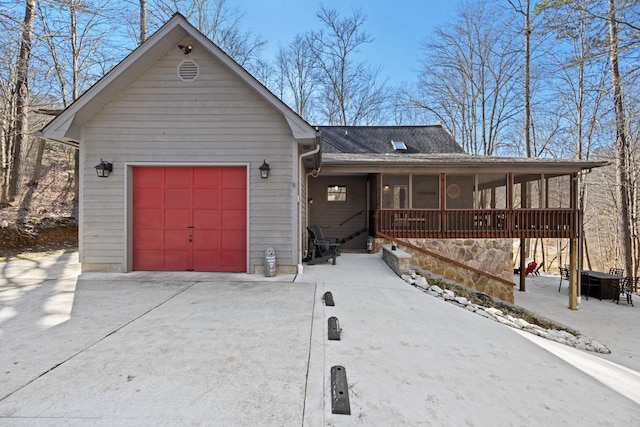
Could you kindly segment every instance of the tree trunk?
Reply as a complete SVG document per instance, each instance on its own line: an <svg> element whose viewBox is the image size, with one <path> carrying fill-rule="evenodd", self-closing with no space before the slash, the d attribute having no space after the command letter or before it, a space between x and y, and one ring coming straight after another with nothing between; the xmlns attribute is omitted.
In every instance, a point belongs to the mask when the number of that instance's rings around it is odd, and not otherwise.
<svg viewBox="0 0 640 427"><path fill-rule="evenodd" d="M140 31L139 38L139 44L142 44L146 39L147 30L146 19L146 0L140 0L139 5L140 3L140 18L139 27Z"/></svg>
<svg viewBox="0 0 640 427"><path fill-rule="evenodd" d="M78 47L77 37L78 39L77 14L79 5L77 4L75 0L71 0L69 4L70 28L70 35L72 58L72 101L78 100L79 94L79 73L80 51ZM79 150L76 148L74 155L74 201L79 201L79 182L80 178L79 169Z"/></svg>
<svg viewBox="0 0 640 427"><path fill-rule="evenodd" d="M614 0L608 0L608 14L607 18L609 29L609 53L616 122L616 157L615 161L616 177L617 218L618 232L620 239L620 251L626 274L630 276L634 275L631 253L631 236L628 206L628 184L627 167L628 145L626 134L626 122L619 71L618 52L617 25Z"/></svg>
<svg viewBox="0 0 640 427"><path fill-rule="evenodd" d="M46 140L42 138L39 138L38 145L37 153L30 185L34 186L38 186L40 176L41 174L43 157Z"/></svg>
<svg viewBox="0 0 640 427"><path fill-rule="evenodd" d="M11 154L12 165L8 190L8 197L9 201L13 201L18 191L18 186L21 164L22 148L23 142L28 133L27 107L29 94L28 87L28 82L29 60L31 49L31 42L34 24L36 0L26 0L25 17L24 17L19 55L16 68L15 99L15 115L14 138L13 150Z"/></svg>
<svg viewBox="0 0 640 427"><path fill-rule="evenodd" d="M525 23L524 34L525 47L524 82L524 138L526 157L532 157L530 132L531 130L531 119L530 96L530 60L531 56L530 49L530 36L531 32L530 11L530 0L526 0L524 14Z"/></svg>
<svg viewBox="0 0 640 427"><path fill-rule="evenodd" d="M587 239L585 238L583 238L583 245L584 257L586 261L587 265L586 271L587 270L592 270L592 266L588 248Z"/></svg>

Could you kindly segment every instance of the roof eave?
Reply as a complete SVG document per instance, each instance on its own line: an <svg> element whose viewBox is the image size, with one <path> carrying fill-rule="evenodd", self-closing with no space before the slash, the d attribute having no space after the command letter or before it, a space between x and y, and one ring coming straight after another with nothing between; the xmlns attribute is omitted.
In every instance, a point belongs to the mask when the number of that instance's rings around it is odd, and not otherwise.
<svg viewBox="0 0 640 427"><path fill-rule="evenodd" d="M480 169L517 170L525 172L540 170L541 172L548 171L561 171L574 172L589 171L596 168L607 166L611 162L601 161L534 159L495 158L480 159L474 156L455 158L457 159L419 158L390 159L386 158L337 158L330 154L325 153L323 157L323 168L351 168L355 167L364 168L368 167L377 169L418 168L428 165L432 166L436 165L442 168L458 168L462 167Z"/></svg>

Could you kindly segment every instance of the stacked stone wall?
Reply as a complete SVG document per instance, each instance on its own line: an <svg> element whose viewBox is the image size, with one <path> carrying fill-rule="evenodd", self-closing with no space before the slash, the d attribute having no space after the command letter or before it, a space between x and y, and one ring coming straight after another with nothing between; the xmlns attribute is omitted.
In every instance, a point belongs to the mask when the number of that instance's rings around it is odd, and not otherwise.
<svg viewBox="0 0 640 427"><path fill-rule="evenodd" d="M383 245L382 248L383 255L383 259L398 276L401 276L410 273L411 267L412 255L406 252L399 249L392 245Z"/></svg>
<svg viewBox="0 0 640 427"><path fill-rule="evenodd" d="M512 250L512 239L401 239L414 246L419 247L500 278L513 282ZM417 269L423 269L459 284L479 291L508 302L514 303L514 286L487 277L407 247L401 248L412 256L411 264Z"/></svg>

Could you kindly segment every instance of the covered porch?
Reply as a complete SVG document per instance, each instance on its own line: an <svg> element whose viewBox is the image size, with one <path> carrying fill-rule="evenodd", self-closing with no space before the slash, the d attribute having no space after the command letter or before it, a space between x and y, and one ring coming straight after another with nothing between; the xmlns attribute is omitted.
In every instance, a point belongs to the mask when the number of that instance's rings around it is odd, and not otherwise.
<svg viewBox="0 0 640 427"><path fill-rule="evenodd" d="M449 239L507 239L556 238L569 239L570 248L569 264L575 278L580 268L578 256L578 240L581 234L581 214L578 201L578 184L580 175L604 164L599 162L490 158L466 155L415 155L411 157L400 155L363 155L332 153L324 155L322 176L332 176L332 182L338 182L340 176L366 176L368 234L375 239L405 240L410 239L440 240ZM572 280L569 308L577 308L577 280ZM344 203L348 205L350 198L348 187L340 187L345 194ZM523 253L526 245L521 244L520 263L524 264L527 254ZM523 274L520 278L520 290L525 290L525 282ZM519 270L525 272L525 265L519 265ZM513 264L504 268L512 271Z"/></svg>

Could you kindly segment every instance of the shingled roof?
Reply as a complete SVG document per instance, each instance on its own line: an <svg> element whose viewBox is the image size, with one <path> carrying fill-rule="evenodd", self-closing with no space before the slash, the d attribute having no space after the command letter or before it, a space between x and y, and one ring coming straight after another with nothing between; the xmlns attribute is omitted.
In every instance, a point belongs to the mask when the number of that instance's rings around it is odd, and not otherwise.
<svg viewBox="0 0 640 427"><path fill-rule="evenodd" d="M463 149L456 142L448 132L439 125L431 125L427 126L319 126L318 128L322 133L323 149L324 153L339 153L362 154L413 153L431 154L442 153L464 153ZM406 150L398 150L393 148L392 141L403 142L406 146Z"/></svg>

